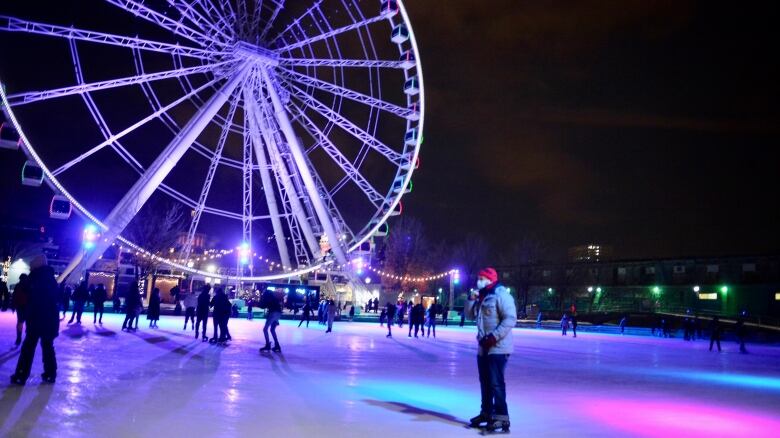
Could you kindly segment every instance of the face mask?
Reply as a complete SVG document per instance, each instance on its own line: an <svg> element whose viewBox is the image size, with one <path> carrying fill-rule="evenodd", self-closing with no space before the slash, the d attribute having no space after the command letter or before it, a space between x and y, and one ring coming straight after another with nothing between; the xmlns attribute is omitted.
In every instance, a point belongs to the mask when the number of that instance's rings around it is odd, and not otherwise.
<svg viewBox="0 0 780 438"><path fill-rule="evenodd" d="M478 289L482 289L486 287L490 284L490 281L487 279L478 279L477 284Z"/></svg>

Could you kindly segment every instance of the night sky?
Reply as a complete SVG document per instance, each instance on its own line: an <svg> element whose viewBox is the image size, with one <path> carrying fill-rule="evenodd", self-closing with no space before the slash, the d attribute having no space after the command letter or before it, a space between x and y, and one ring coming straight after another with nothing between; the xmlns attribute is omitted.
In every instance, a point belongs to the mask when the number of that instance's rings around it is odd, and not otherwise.
<svg viewBox="0 0 780 438"><path fill-rule="evenodd" d="M407 4L420 48L426 86L427 114L420 168L414 178L414 191L404 199L404 213L421 219L433 241L443 239L455 243L469 232L481 233L498 249L526 236L542 241L549 259L559 258L568 246L592 242L614 245L616 256L625 258L777 252L780 247L777 171L778 118L778 79L776 29L779 12L772 4L727 5L678 1L565 2L409 0ZM11 158L4 150L0 164L5 195L0 222L35 218L35 210L44 212L50 195L17 184L22 157Z"/></svg>

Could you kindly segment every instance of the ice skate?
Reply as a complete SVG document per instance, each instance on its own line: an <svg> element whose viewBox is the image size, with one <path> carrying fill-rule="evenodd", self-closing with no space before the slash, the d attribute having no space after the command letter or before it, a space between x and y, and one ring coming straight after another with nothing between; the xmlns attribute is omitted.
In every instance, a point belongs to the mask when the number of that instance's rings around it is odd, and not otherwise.
<svg viewBox="0 0 780 438"><path fill-rule="evenodd" d="M212 337L209 341L210 344L215 344L217 343L217 339L216 337Z"/></svg>
<svg viewBox="0 0 780 438"><path fill-rule="evenodd" d="M479 428L483 427L490 421L490 417L486 415L482 414L480 414L470 419L468 427L475 428Z"/></svg>
<svg viewBox="0 0 780 438"><path fill-rule="evenodd" d="M22 386L26 384L27 379L17 374L14 374L10 376L10 382L13 384Z"/></svg>
<svg viewBox="0 0 780 438"><path fill-rule="evenodd" d="M56 379L56 376L54 375L49 374L45 373L42 373L41 376L42 381L45 383L51 384L55 383Z"/></svg>
<svg viewBox="0 0 780 438"><path fill-rule="evenodd" d="M483 432L483 435L501 434L505 434L510 432L510 422L501 420L493 420L488 423Z"/></svg>
<svg viewBox="0 0 780 438"><path fill-rule="evenodd" d="M271 346L270 342L267 342L264 347L260 348L259 351L262 352L266 352L271 350Z"/></svg>
<svg viewBox="0 0 780 438"><path fill-rule="evenodd" d="M281 349L279 345L280 344L275 343L273 349L272 347L272 351L277 353L281 353Z"/></svg>

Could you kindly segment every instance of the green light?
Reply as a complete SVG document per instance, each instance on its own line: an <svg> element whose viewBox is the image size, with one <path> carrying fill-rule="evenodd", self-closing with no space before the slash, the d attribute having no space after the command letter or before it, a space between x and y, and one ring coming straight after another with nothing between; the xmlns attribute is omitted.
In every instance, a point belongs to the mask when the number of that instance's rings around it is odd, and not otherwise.
<svg viewBox="0 0 780 438"><path fill-rule="evenodd" d="M652 289L653 293L658 294L661 292L661 288L658 286L654 286Z"/></svg>
<svg viewBox="0 0 780 438"><path fill-rule="evenodd" d="M724 294L728 293L728 287L726 286L722 286L720 289L720 291Z"/></svg>
<svg viewBox="0 0 780 438"><path fill-rule="evenodd" d="M596 290L597 293L601 293L602 292L602 288L601 287L597 287Z"/></svg>
<svg viewBox="0 0 780 438"><path fill-rule="evenodd" d="M553 288L548 288L548 293L552 293L554 292Z"/></svg>

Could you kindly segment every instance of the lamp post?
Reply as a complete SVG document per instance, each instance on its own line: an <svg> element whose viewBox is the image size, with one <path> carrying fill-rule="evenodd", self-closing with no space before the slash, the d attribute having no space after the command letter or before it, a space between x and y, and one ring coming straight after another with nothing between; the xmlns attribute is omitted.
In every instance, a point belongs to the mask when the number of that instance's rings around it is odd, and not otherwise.
<svg viewBox="0 0 780 438"><path fill-rule="evenodd" d="M101 234L98 228L93 224L87 224L84 229L82 233L82 247L83 255L82 259L84 262L82 270L82 278L86 278L86 273L87 265L86 263L87 257L86 257L89 252L95 249L97 241L100 239Z"/></svg>

